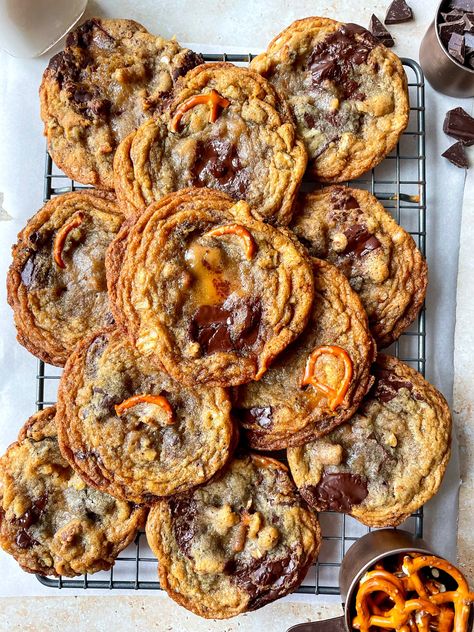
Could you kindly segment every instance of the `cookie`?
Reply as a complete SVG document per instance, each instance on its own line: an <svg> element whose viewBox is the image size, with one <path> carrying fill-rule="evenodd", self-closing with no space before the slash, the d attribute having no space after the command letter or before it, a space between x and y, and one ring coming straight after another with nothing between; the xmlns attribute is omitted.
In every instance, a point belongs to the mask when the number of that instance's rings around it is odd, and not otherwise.
<svg viewBox="0 0 474 632"><path fill-rule="evenodd" d="M342 273L329 263L313 258L315 294L310 319L304 331L296 341L286 349L258 382L251 382L235 389L234 400L234 414L245 430L249 444L254 449L275 450L302 444L312 439L325 434L351 417L355 412L371 384L370 367L375 355L375 346L368 329L367 316L357 296Z"/></svg>
<svg viewBox="0 0 474 632"><path fill-rule="evenodd" d="M149 365L119 331L107 331L98 334L78 346L67 362L59 387L57 421L59 441L62 454L88 483L116 497L139 503L149 503L157 496L166 496L187 490L206 481L225 464L231 455L234 434L230 414L230 401L224 388L183 387L164 372Z"/></svg>
<svg viewBox="0 0 474 632"><path fill-rule="evenodd" d="M376 39L369 31L355 24L345 24L326 18L310 17L293 23L272 41L265 52L255 58L249 66L268 79L287 100L296 122L299 137L304 141L309 157L309 172L320 182L339 182L356 178L377 165L396 145L401 134L408 124L409 108L407 81L400 59Z"/></svg>
<svg viewBox="0 0 474 632"><path fill-rule="evenodd" d="M204 486L191 492L160 501L151 509L146 527L147 540L158 559L160 584L176 602L200 616L218 619L227 618L256 609L294 590L302 581L308 568L318 553L321 537L318 521L297 493L284 465L273 459L254 455L235 458L227 469Z"/></svg>
<svg viewBox="0 0 474 632"><path fill-rule="evenodd" d="M314 256L326 259L335 265L346 275L353 289L357 292L368 315L370 328L379 348L388 347L416 318L425 298L427 282L427 266L412 237L396 223L374 196L364 190L339 186L332 186L300 197L298 208L291 228Z"/></svg>
<svg viewBox="0 0 474 632"><path fill-rule="evenodd" d="M13 258L7 278L8 301L13 309L19 342L35 355L49 364L63 366L78 341L114 322L109 310L104 261L107 248L121 227L123 218L113 194L92 191L69 193L53 198L30 220L18 236L18 243L12 248Z"/></svg>
<svg viewBox="0 0 474 632"><path fill-rule="evenodd" d="M72 577L86 573L92 573L110 568L118 555L133 539L138 529L144 525L146 513L143 508L121 501L88 486L70 467L60 453L55 422L55 406L34 414L26 423L20 431L17 442L12 444L0 460L0 545L5 551L13 556L25 571L45 575Z"/></svg>
<svg viewBox="0 0 474 632"><path fill-rule="evenodd" d="M161 107L170 93L177 78L204 60L202 56L182 47L174 40L167 40L149 33L143 26L131 20L94 18L86 21L68 35L65 49L53 57L44 73L40 89L41 115L50 153L55 163L70 177L79 182L106 189L113 189L113 157L118 144L130 133Z"/></svg>
<svg viewBox="0 0 474 632"><path fill-rule="evenodd" d="M237 385L261 377L274 358L302 331L309 317L313 294L312 265L301 246L288 232L263 223L244 201L235 203L225 194L206 188L196 188L174 193L153 204L133 222L128 223L111 244L106 263L112 309L117 322L127 334L140 353L161 366L174 378L186 385L205 384L215 386Z"/></svg>
<svg viewBox="0 0 474 632"><path fill-rule="evenodd" d="M397 526L432 497L440 486L450 455L451 415L445 398L416 371L395 358L379 354L373 369L375 382L369 395L351 421L322 438L302 446L288 449L288 459L293 477L303 497L318 511L332 511L348 513L366 525L373 527Z"/></svg>
<svg viewBox="0 0 474 632"><path fill-rule="evenodd" d="M303 143L298 140L286 105L280 100L271 84L255 72L226 63L214 63L198 66L177 82L174 95L168 109L133 132L121 143L115 155L114 168L116 193L126 212L133 215L167 194L190 186L214 188L228 194L236 200L244 200L257 209L264 219L274 224L288 224L291 217L295 195L305 170L307 158Z"/></svg>

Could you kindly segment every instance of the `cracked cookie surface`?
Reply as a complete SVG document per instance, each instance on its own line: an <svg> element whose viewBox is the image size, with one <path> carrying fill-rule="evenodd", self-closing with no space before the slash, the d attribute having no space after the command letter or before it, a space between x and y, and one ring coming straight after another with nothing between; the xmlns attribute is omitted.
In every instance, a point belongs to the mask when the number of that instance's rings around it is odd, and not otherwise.
<svg viewBox="0 0 474 632"><path fill-rule="evenodd" d="M304 141L308 153L310 173L318 180L324 182L339 182L356 178L379 163L395 146L408 121L409 111L407 80L400 59L377 40L364 28L354 24L345 24L326 18L311 17L295 22L273 39L265 52L259 55L251 62L250 67L268 79L287 100L296 123L299 137Z"/></svg>
<svg viewBox="0 0 474 632"><path fill-rule="evenodd" d="M88 486L72 469L60 453L55 422L55 408L51 407L35 414L25 424L19 434L17 442L11 445L0 459L0 546L15 558L24 570L43 575L54 575L73 576L105 570L111 567L120 551L132 541L138 529L143 526L146 514L143 508L121 501Z"/></svg>
<svg viewBox="0 0 474 632"><path fill-rule="evenodd" d="M293 477L303 497L318 511L331 510L350 514L366 525L376 527L397 526L432 497L438 490L449 460L451 435L451 415L445 398L415 370L395 358L380 354L373 367L375 381L371 391L350 423L343 425L324 437L300 447L288 449L288 459Z"/></svg>
<svg viewBox="0 0 474 632"><path fill-rule="evenodd" d="M153 202L167 194L190 186L214 188L226 193L236 200L243 199L258 210L264 219L275 224L287 224L291 217L295 195L306 166L306 152L302 142L297 140L295 130L285 104L280 100L271 84L258 74L228 63L213 63L199 66L178 81L171 101L167 109L140 127L124 140L117 150L114 163L115 185L117 195L128 215L140 212ZM215 106L210 100L213 95L216 100ZM213 117L211 110L217 108Z"/></svg>
<svg viewBox="0 0 474 632"><path fill-rule="evenodd" d="M187 388L176 382L164 372L144 361L120 331L115 330L102 332L78 346L66 365L59 388L57 422L61 450L73 467L92 485L117 497L140 503L150 503L158 496L166 496L189 489L206 481L222 467L230 457L233 446L233 428L230 416L230 401L224 389L199 387Z"/></svg>
<svg viewBox="0 0 474 632"><path fill-rule="evenodd" d="M286 349L258 382L251 382L235 389L234 394L234 413L246 432L250 446L255 449L275 450L302 444L318 436L325 434L351 417L356 410L371 384L370 367L375 355L375 346L369 332L366 314L357 296L351 289L345 277L331 264L312 258L314 277L315 294L310 319L303 333ZM348 354L352 373L347 389L336 408L331 409L331 396L311 384L303 385L303 381L310 356L317 349L326 349L329 345ZM341 358L327 352L319 356L315 363L314 376L321 384L335 390L344 379L345 365Z"/></svg>
<svg viewBox="0 0 474 632"><path fill-rule="evenodd" d="M8 301L13 310L19 342L35 355L49 364L63 366L76 344L95 331L102 329L113 322L109 307L104 260L107 248L121 227L123 218L113 194L95 191L65 193L52 199L30 219L26 226L19 234L17 244L12 247L13 259L7 278Z"/></svg>
<svg viewBox="0 0 474 632"><path fill-rule="evenodd" d="M158 558L160 583L173 599L188 609L206 618L228 618L246 611L254 610L294 590L302 581L308 568L318 553L321 537L318 521L297 493L284 465L273 459L252 455L235 458L226 469L205 485L191 492L160 501L151 509L146 527L147 539L153 551Z"/></svg>
<svg viewBox="0 0 474 632"><path fill-rule="evenodd" d="M376 198L367 191L340 186L332 186L300 197L297 210L291 228L314 256L327 260L337 266L347 277L353 289L357 292L368 315L370 328L379 348L390 346L415 319L425 299L428 272L426 262L411 236L397 224Z"/></svg>
<svg viewBox="0 0 474 632"><path fill-rule="evenodd" d="M175 40L167 40L151 34L141 25L131 20L94 18L86 21L68 35L65 49L53 57L44 73L40 89L41 113L50 153L56 164L70 177L79 182L113 190L113 158L116 147L124 138L162 106L177 78L204 61L201 56L180 46Z"/></svg>
<svg viewBox="0 0 474 632"><path fill-rule="evenodd" d="M313 295L313 279L311 262L298 242L287 230L277 229L258 220L244 201L236 202L218 191L203 188L185 190L172 194L153 204L132 223L127 223L111 245L106 262L111 305L117 322L142 354L164 367L169 374L182 383L226 386L240 384L261 377L274 359L303 329L309 317Z"/></svg>

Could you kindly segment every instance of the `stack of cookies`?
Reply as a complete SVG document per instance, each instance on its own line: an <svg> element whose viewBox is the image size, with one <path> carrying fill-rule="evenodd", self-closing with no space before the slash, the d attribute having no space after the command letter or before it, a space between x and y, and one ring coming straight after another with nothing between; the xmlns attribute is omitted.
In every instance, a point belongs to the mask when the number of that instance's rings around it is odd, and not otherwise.
<svg viewBox="0 0 474 632"><path fill-rule="evenodd" d="M410 366L377 351L392 344L416 318L425 297L428 267L410 235L393 220L371 193L340 184L377 165L393 149L407 124L409 109L406 79L400 60L360 26L310 17L286 28L246 69L227 63L206 64L198 54L156 36L130 20L90 20L69 35L65 50L51 59L40 88L41 112L52 158L69 177L95 188L54 197L33 217L19 235L8 277L8 300L13 309L19 342L44 362L63 367L57 406L38 412L28 420L0 462L0 544L30 573L71 576L109 568L142 526L157 557L161 584L175 600L203 617L224 618L258 608L298 587L318 553L321 537L317 511L345 512L369 526L397 526L437 491L450 456L451 416L443 396ZM309 194L299 190L305 172L316 183Z"/></svg>

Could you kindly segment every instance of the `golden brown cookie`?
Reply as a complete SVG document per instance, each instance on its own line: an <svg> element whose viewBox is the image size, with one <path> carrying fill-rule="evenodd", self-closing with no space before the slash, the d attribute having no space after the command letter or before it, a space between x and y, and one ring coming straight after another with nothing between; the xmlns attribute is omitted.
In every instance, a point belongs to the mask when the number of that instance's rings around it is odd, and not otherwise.
<svg viewBox="0 0 474 632"><path fill-rule="evenodd" d="M415 370L393 357L380 354L373 368L375 380L372 390L350 422L338 428L326 436L304 446L288 449L288 459L293 477L303 497L318 511L336 511L350 514L366 525L376 527L397 526L432 497L438 490L449 460L451 436L451 415L445 398Z"/></svg>
<svg viewBox="0 0 474 632"><path fill-rule="evenodd" d="M104 262L106 250L121 226L123 217L112 194L90 190L65 194L52 199L30 219L25 228L18 234L18 243L12 247L13 259L7 278L8 301L13 309L19 342L35 355L49 364L63 366L76 343L113 322L109 309Z"/></svg>
<svg viewBox="0 0 474 632"><path fill-rule="evenodd" d="M61 452L78 473L92 485L117 497L139 503L149 503L159 496L166 496L187 490L205 482L221 468L230 457L234 444L234 433L230 415L230 402L225 390L220 388L184 387L160 370L143 360L121 332L114 330L99 333L78 346L67 362L59 387L57 422Z"/></svg>
<svg viewBox="0 0 474 632"><path fill-rule="evenodd" d="M200 616L218 619L228 618L250 610L255 610L294 590L302 581L308 568L318 553L321 537L318 521L298 495L284 465L273 459L252 455L235 458L226 469L204 486L190 492L159 501L151 510L146 525L147 540L158 559L160 584L176 602Z"/></svg>
<svg viewBox="0 0 474 632"><path fill-rule="evenodd" d="M375 346L368 329L367 316L358 298L343 275L332 264L313 258L315 294L310 319L303 333L286 349L258 382L250 382L234 390L234 413L246 432L249 444L253 449L274 450L299 445L319 436L326 434L352 416L371 385L370 366L375 356Z"/></svg>
<svg viewBox="0 0 474 632"><path fill-rule="evenodd" d="M251 68L266 77L287 100L296 122L299 137L304 141L309 156L309 170L316 179L323 182L339 182L356 178L379 163L396 145L401 134L407 125L409 116L407 81L400 59L363 28L355 24L345 24L327 18L310 17L295 22L273 39L266 51L252 61Z"/></svg>
<svg viewBox="0 0 474 632"><path fill-rule="evenodd" d="M271 84L255 72L226 63L214 63L198 66L177 82L173 98L167 110L145 123L125 139L118 148L114 161L115 189L126 213L133 215L168 193L191 186L215 188L238 200L242 199L258 210L264 219L274 224L288 224L292 214L294 198L306 166L306 152L302 142L296 139L295 129L285 104L280 100Z"/></svg>
<svg viewBox="0 0 474 632"><path fill-rule="evenodd" d="M56 164L70 177L79 182L113 190L113 160L115 149L124 138L164 104L177 78L204 60L202 56L182 47L174 40L167 40L149 33L143 26L131 20L94 18L86 21L68 35L65 49L53 57L44 73L40 89L41 113L50 153Z"/></svg>
<svg viewBox="0 0 474 632"><path fill-rule="evenodd" d="M368 315L371 331L379 347L386 347L396 340L415 319L425 299L428 272L426 262L411 236L396 223L374 196L367 191L343 186L331 186L310 194L302 195L291 228L314 256L326 259L338 267L348 279L353 289L357 292Z"/></svg>
<svg viewBox="0 0 474 632"><path fill-rule="evenodd" d="M144 524L146 512L143 508L114 498L90 487L74 472L60 453L55 422L55 406L34 414L26 423L20 431L17 442L12 444L0 460L0 546L14 557L25 571L46 575L74 576L111 568L117 556L133 539L138 529Z"/></svg>
<svg viewBox="0 0 474 632"><path fill-rule="evenodd" d="M164 367L171 376L184 384L204 384L218 386L236 385L261 377L275 357L303 330L309 316L313 294L313 283L311 262L296 239L288 232L263 223L244 201L235 203L227 196L214 190L203 188L185 190L168 196L150 206L134 223L128 223L111 245L107 259L108 284L114 317L141 354Z"/></svg>

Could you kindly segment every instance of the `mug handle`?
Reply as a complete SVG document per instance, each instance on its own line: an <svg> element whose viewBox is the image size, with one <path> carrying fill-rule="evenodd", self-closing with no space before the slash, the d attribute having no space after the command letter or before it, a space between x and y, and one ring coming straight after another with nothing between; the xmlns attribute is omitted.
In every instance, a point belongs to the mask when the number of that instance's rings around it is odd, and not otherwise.
<svg viewBox="0 0 474 632"><path fill-rule="evenodd" d="M345 623L345 616L334 618L327 620L303 623L290 627L286 632L348 632Z"/></svg>

